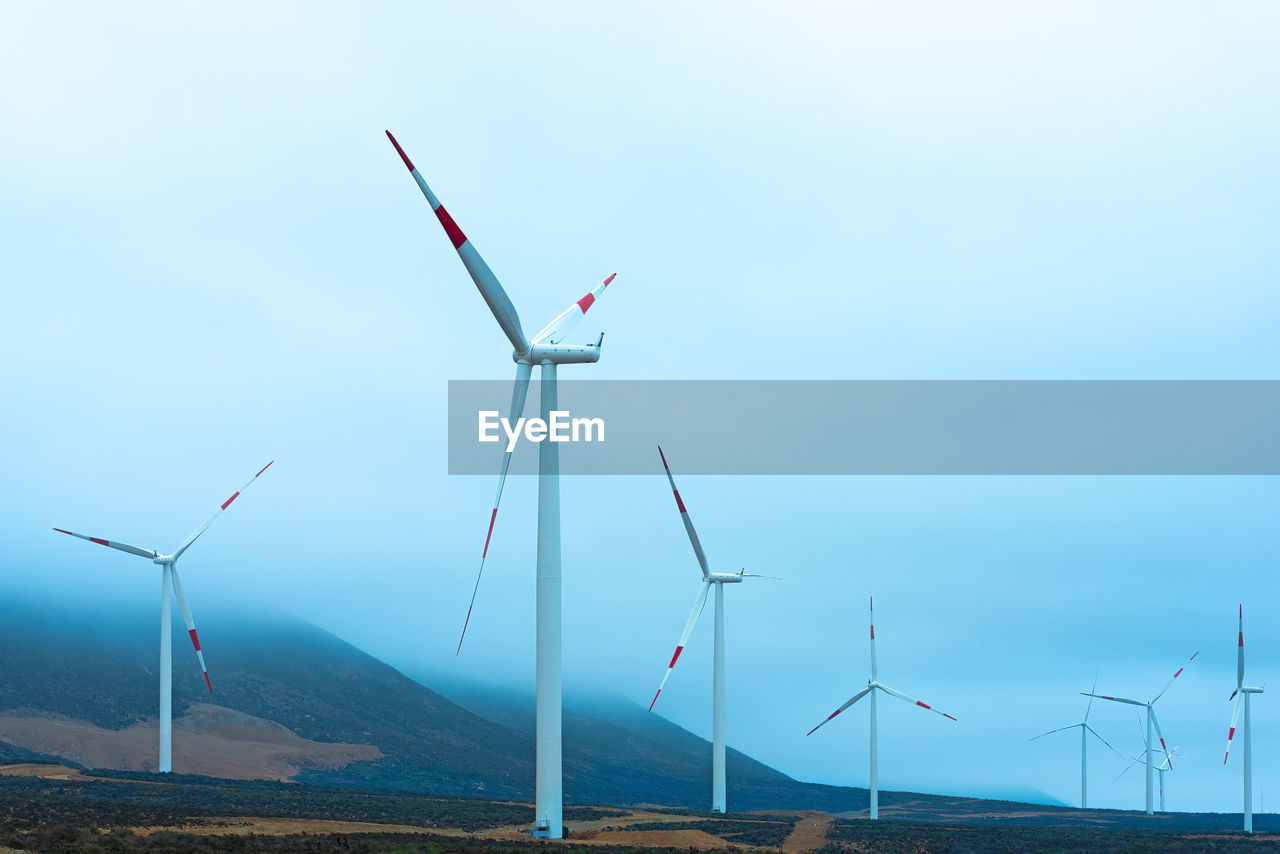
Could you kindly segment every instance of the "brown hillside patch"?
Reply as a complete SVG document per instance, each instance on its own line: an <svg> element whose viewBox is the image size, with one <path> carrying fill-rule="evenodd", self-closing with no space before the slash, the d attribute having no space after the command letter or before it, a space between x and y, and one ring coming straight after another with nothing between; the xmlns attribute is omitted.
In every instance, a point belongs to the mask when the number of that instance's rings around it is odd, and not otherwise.
<svg viewBox="0 0 1280 854"><path fill-rule="evenodd" d="M211 704L193 705L185 716L174 720L173 765L178 772L230 778L288 780L304 768L336 769L357 761L379 759L384 755L373 745L332 744L309 741L274 722ZM107 730L82 721L31 713L0 713L0 740L34 751L64 758L89 767L139 771L155 771L159 723L150 721L119 730Z"/></svg>
<svg viewBox="0 0 1280 854"><path fill-rule="evenodd" d="M827 845L827 834L832 822L832 816L826 812L816 811L802 811L793 831L782 843L781 848L784 854L798 854L802 852L815 851Z"/></svg>
<svg viewBox="0 0 1280 854"><path fill-rule="evenodd" d="M682 829L678 830L605 830L596 834L592 840L598 844L644 847L694 848L700 850L721 850L733 847L723 839L698 829ZM570 842L576 841L571 837Z"/></svg>
<svg viewBox="0 0 1280 854"><path fill-rule="evenodd" d="M0 766L0 776L11 776L34 777L47 779L70 780L82 781L92 779L87 777L78 769L62 765L26 763Z"/></svg>

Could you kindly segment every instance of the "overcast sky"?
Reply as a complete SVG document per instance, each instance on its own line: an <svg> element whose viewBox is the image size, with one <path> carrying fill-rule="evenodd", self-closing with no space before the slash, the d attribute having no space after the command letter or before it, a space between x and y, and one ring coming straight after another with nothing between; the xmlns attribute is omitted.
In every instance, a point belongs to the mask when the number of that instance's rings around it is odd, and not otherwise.
<svg viewBox="0 0 1280 854"><path fill-rule="evenodd" d="M536 482L510 482L466 649L453 657L482 543L494 478L446 475L446 381L509 377L510 349L382 132L389 127L506 285L530 332L612 271L619 277L578 331L608 333L600 365L564 368L560 376L587 379L1257 379L1278 376L1276 202L1280 195L1280 9L1271 4L1088 3L644 4L218 4L7 4L0 14L0 375L8 403L0 414L1 535L11 576L26 585L154 596L154 567L50 533L52 525L167 550L269 458L278 462L183 561L195 616L242 601L285 606L402 668L532 687ZM1234 679L1235 606L1245 602L1251 683L1268 683L1277 666L1277 481L1269 478L685 477L679 483L714 568L783 575L727 589L729 743L803 780L866 785L866 711L859 706L808 739L803 734L866 683L866 597L876 595L881 679L959 717L958 724L888 700L881 704L881 786L984 795L1035 787L1071 803L1079 797L1078 742L1072 733L1028 744L1031 735L1078 720L1096 670L1102 692L1148 697L1198 648L1203 653L1158 706L1166 736L1188 757L1168 780L1171 809L1240 810L1240 759L1221 766ZM565 683L609 690L648 704L697 590L697 568L655 457L653 476L563 480ZM711 614L706 613L656 711L709 737ZM1255 701L1255 788L1280 792L1280 696ZM1140 809L1142 779L1099 746L1091 755L1093 804ZM1095 726L1127 753L1141 748L1131 709L1094 706ZM678 471L680 436L660 438ZM203 638L214 673L218 640Z"/></svg>

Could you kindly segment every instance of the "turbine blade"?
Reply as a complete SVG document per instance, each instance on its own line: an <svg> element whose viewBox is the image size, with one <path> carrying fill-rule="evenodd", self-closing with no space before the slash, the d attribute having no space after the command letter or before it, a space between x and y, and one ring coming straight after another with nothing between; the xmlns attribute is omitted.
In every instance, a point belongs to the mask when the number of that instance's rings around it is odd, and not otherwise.
<svg viewBox="0 0 1280 854"><path fill-rule="evenodd" d="M1150 702L1155 703L1168 689L1178 677L1182 674L1185 669L1199 654L1197 650L1184 665L1178 669L1156 696Z"/></svg>
<svg viewBox="0 0 1280 854"><path fill-rule="evenodd" d="M265 465L238 490L222 503L196 530L191 533L175 551L172 557L176 561L204 532L241 494L247 488L255 482L257 478L273 464L274 459Z"/></svg>
<svg viewBox="0 0 1280 854"><path fill-rule="evenodd" d="M1134 765L1145 762L1145 756L1134 757L1119 775L1113 779L1113 783L1117 781L1127 773Z"/></svg>
<svg viewBox="0 0 1280 854"><path fill-rule="evenodd" d="M1153 707L1151 710L1151 717L1160 745L1162 751L1165 755L1166 761L1170 762L1171 769L1171 762L1168 749L1156 715Z"/></svg>
<svg viewBox="0 0 1280 854"><path fill-rule="evenodd" d="M1224 754L1224 765L1226 764L1229 756L1229 752L1236 729L1239 715L1244 697L1242 693L1238 693L1234 703L1226 750Z"/></svg>
<svg viewBox="0 0 1280 854"><path fill-rule="evenodd" d="M455 655L459 655L477 594L499 506L513 451L504 449L497 490L489 522L480 564L463 628ZM532 368L529 363L519 362L517 366L508 418L512 423L523 415Z"/></svg>
<svg viewBox="0 0 1280 854"><path fill-rule="evenodd" d="M954 716L941 711L915 698L911 697L882 684L878 686L887 693L891 695L920 707L924 709L932 711L954 721L957 720Z"/></svg>
<svg viewBox="0 0 1280 854"><path fill-rule="evenodd" d="M1054 729L1031 738L1029 741L1037 740L1051 734L1080 726L1083 725L1078 723Z"/></svg>
<svg viewBox="0 0 1280 854"><path fill-rule="evenodd" d="M1244 668L1244 651L1243 630L1242 603L1239 607L1239 625L1238 644L1237 667L1237 692L1243 686Z"/></svg>
<svg viewBox="0 0 1280 854"><path fill-rule="evenodd" d="M875 681L877 677L877 662L874 623L874 612L873 597L869 597L870 629L870 646L871 664L872 680Z"/></svg>
<svg viewBox="0 0 1280 854"><path fill-rule="evenodd" d="M616 273L609 275L602 283L567 308L531 339L531 345L535 346L542 343L555 344L563 343L568 334L602 294L616 276Z"/></svg>
<svg viewBox="0 0 1280 854"><path fill-rule="evenodd" d="M842 712L854 704L860 699L869 693L873 689L869 686L856 694L840 707L806 734L810 735Z"/></svg>
<svg viewBox="0 0 1280 854"><path fill-rule="evenodd" d="M210 693L212 694L211 684L186 596L178 573L176 564L171 566L174 593L186 625Z"/></svg>
<svg viewBox="0 0 1280 854"><path fill-rule="evenodd" d="M1088 703L1084 720L1087 723L1091 709L1093 696L1093 692L1096 692L1096 686L1098 674L1098 670L1095 671L1095 676Z"/></svg>
<svg viewBox="0 0 1280 854"><path fill-rule="evenodd" d="M1100 699L1146 707L1146 703L1130 699L1096 694L1089 692L1080 692L1081 695L1099 698Z"/></svg>
<svg viewBox="0 0 1280 854"><path fill-rule="evenodd" d="M701 585L693 607L672 658L660 684L659 688L650 704L649 710L651 711L673 670L704 607L711 584L709 581L704 580Z"/></svg>
<svg viewBox="0 0 1280 854"><path fill-rule="evenodd" d="M158 555L155 551L137 547L123 543L85 535L54 527L54 531L62 533L115 549L146 558L153 559Z"/></svg>
<svg viewBox="0 0 1280 854"><path fill-rule="evenodd" d="M677 506L705 580L710 575L707 560L689 515L676 487L664 454L660 446L657 447L676 502Z"/></svg>
<svg viewBox="0 0 1280 854"><path fill-rule="evenodd" d="M1117 749L1108 742L1089 725L1085 722L1084 725L1087 730L1091 733L1100 741L1109 748L1121 758L1126 758Z"/></svg>
<svg viewBox="0 0 1280 854"><path fill-rule="evenodd" d="M528 354L529 344L523 333L515 307L490 268L436 197L388 129L386 134L426 198L495 318L520 357Z"/></svg>

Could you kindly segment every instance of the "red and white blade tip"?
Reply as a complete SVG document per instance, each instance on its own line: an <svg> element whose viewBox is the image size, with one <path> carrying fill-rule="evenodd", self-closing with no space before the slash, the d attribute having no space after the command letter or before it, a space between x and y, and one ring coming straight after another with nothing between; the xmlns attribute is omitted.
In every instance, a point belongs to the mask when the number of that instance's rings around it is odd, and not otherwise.
<svg viewBox="0 0 1280 854"><path fill-rule="evenodd" d="M414 166L390 131L386 129L385 133L393 145L406 166L411 172L415 170Z"/></svg>
<svg viewBox="0 0 1280 854"><path fill-rule="evenodd" d="M807 736L812 734L814 732L824 724L840 714L840 710L837 710L830 715L807 733L806 734Z"/></svg>
<svg viewBox="0 0 1280 854"><path fill-rule="evenodd" d="M936 709L922 701L917 700L914 704L927 710L932 710L954 721L958 720L954 716Z"/></svg>

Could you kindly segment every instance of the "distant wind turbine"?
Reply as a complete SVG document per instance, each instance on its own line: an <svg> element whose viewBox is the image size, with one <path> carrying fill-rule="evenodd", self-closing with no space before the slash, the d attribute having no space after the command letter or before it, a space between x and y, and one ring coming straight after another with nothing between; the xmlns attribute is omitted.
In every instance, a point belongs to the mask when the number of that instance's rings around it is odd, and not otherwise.
<svg viewBox="0 0 1280 854"><path fill-rule="evenodd" d="M871 675L866 688L856 694L823 721L807 733L808 736L865 696L870 695L870 770L869 793L870 797L869 818L878 819L878 755L876 690L880 691L955 721L955 717L914 698L908 696L877 681L876 649L874 623L872 618L870 629ZM873 616L873 600L869 601Z"/></svg>
<svg viewBox="0 0 1280 854"><path fill-rule="evenodd" d="M559 472L559 441L540 441L539 446L538 511L536 558L536 709L535 836L556 839L563 837L562 716L561 547ZM563 311L531 339L526 338L515 307L494 273L436 196L391 133L386 134L421 191L504 334L513 347L512 358L517 365L509 418L513 422L522 416L533 365L539 365L541 384L540 417L548 425L558 408L557 365L595 362L600 358L603 332L593 344L565 344L566 337L614 279L614 273ZM501 465L498 486L490 516L480 566L471 601L473 607L513 451L505 451ZM460 650L472 610L470 605L456 652ZM472 348L464 354L469 358L477 351Z"/></svg>
<svg viewBox="0 0 1280 854"><path fill-rule="evenodd" d="M1086 696L1097 697L1105 700L1138 706L1146 709L1145 743L1146 771L1146 811L1149 815L1154 814L1153 772L1156 764L1152 762L1152 726L1159 737L1161 748L1168 758L1168 748L1154 712L1153 706L1198 655L1198 651L1191 656L1186 665L1181 666L1159 692L1150 700L1145 702L1112 696L1098 695L1092 692L1080 692Z"/></svg>
<svg viewBox="0 0 1280 854"><path fill-rule="evenodd" d="M1051 734L1079 727L1081 732L1081 809L1087 808L1087 734L1091 733L1100 741L1123 759L1125 757L1104 739L1089 725L1088 720L1092 703L1092 697L1090 697L1083 720L1080 722L1052 730L1030 739L1032 741L1039 739ZM1096 690L1096 675L1093 689Z"/></svg>
<svg viewBox="0 0 1280 854"><path fill-rule="evenodd" d="M159 728L158 771L171 772L172 714L172 671L171 596L176 597L210 693L212 689L202 652L187 600L177 569L177 562L182 555L227 508L272 464L274 459L261 469L225 501L169 555L115 541L83 535L59 528L53 530L98 544L149 559L162 567L161 625L159 688Z"/></svg>
<svg viewBox="0 0 1280 854"><path fill-rule="evenodd" d="M712 812L726 813L725 755L726 751L724 605L723 584L739 583L746 577L761 577L741 571L737 573L714 573L710 571L708 563L685 505L678 491L660 445L658 450L682 520L701 570L703 579L693 607L672 658L650 706L652 710L688 640L705 605L710 587L715 586L715 615L713 657L713 771Z"/></svg>
<svg viewBox="0 0 1280 854"><path fill-rule="evenodd" d="M1237 687L1228 700L1235 700L1234 704L1226 751L1224 755L1224 766L1226 763L1242 704L1244 712L1243 731L1243 830L1252 833L1252 767L1250 695L1264 693L1261 687L1244 686L1244 652L1242 603L1238 612L1239 620L1237 674Z"/></svg>
<svg viewBox="0 0 1280 854"><path fill-rule="evenodd" d="M1172 758L1186 758L1178 752L1179 744L1175 744L1174 747L1170 748L1162 762L1155 768L1158 773L1159 797L1160 811L1165 813L1165 772L1172 770ZM1145 761L1145 751L1144 754L1134 757L1129 757L1131 761L1112 782L1118 781L1122 777L1135 765ZM1146 741L1142 718L1139 713L1137 724L1145 747Z"/></svg>

